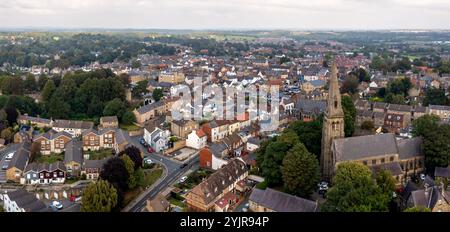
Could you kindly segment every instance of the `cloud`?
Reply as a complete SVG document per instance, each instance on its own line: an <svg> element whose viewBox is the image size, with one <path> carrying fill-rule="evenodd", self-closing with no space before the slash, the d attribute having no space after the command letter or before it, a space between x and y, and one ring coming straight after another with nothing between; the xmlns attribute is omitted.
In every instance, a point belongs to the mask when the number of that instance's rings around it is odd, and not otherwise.
<svg viewBox="0 0 450 232"><path fill-rule="evenodd" d="M308 0L1 0L0 5L0 27L48 26L53 27L86 27L169 28L313 28L339 29L343 28L368 29L395 28L450 28L450 0L444 0Z"/></svg>

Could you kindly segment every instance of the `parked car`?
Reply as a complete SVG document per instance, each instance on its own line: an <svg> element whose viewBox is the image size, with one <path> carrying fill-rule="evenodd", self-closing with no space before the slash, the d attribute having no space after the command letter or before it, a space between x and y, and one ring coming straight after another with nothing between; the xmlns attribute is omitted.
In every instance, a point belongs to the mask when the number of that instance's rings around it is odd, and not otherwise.
<svg viewBox="0 0 450 232"><path fill-rule="evenodd" d="M14 152L12 152L8 154L5 156L6 161L7 160L11 160L13 158L14 154Z"/></svg>
<svg viewBox="0 0 450 232"><path fill-rule="evenodd" d="M5 162L2 167L2 170L7 170L9 165L9 164Z"/></svg>
<svg viewBox="0 0 450 232"><path fill-rule="evenodd" d="M420 174L420 178L422 181L425 180L426 176L425 174Z"/></svg>
<svg viewBox="0 0 450 232"><path fill-rule="evenodd" d="M141 145L143 145L145 147L149 146L148 145L145 140L144 138L141 138L139 141Z"/></svg>
<svg viewBox="0 0 450 232"><path fill-rule="evenodd" d="M155 151L152 147L148 147L148 149L147 149L149 153L154 153Z"/></svg>
<svg viewBox="0 0 450 232"><path fill-rule="evenodd" d="M61 210L63 207L63 205L58 201L53 201L50 206L51 207L55 209Z"/></svg>
<svg viewBox="0 0 450 232"><path fill-rule="evenodd" d="M187 180L187 176L183 176L183 178L182 176L179 182L182 183L186 181Z"/></svg>
<svg viewBox="0 0 450 232"><path fill-rule="evenodd" d="M144 164L151 165L149 164L153 164L153 161L152 160L148 158L144 158L143 162L144 160Z"/></svg>
<svg viewBox="0 0 450 232"><path fill-rule="evenodd" d="M181 165L180 168L181 169L185 168L185 167L189 164L185 163Z"/></svg>
<svg viewBox="0 0 450 232"><path fill-rule="evenodd" d="M248 208L244 207L243 209L242 207L242 212L248 212Z"/></svg>

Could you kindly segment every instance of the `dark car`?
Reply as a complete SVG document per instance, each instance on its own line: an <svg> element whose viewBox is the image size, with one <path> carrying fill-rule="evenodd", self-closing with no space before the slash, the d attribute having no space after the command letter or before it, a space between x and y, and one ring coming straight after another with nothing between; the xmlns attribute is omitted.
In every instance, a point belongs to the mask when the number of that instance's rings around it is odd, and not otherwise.
<svg viewBox="0 0 450 232"><path fill-rule="evenodd" d="M189 164L185 163L181 165L180 168L181 169L185 168L185 167Z"/></svg>
<svg viewBox="0 0 450 232"><path fill-rule="evenodd" d="M141 145L143 145L145 147L149 146L148 145L145 140L144 138L141 138L139 141Z"/></svg>

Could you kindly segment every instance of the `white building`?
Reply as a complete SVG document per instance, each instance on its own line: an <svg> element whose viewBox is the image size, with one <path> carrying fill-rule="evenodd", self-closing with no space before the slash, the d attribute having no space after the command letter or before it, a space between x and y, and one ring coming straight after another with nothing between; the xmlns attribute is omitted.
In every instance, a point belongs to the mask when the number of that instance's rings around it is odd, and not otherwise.
<svg viewBox="0 0 450 232"><path fill-rule="evenodd" d="M44 203L36 198L36 196L30 193L23 189L20 189L15 191L7 192L0 194L0 199L3 200L3 208L5 212L42 212L48 209Z"/></svg>
<svg viewBox="0 0 450 232"><path fill-rule="evenodd" d="M168 143L170 135L170 131L166 130L166 131L161 130L161 129L156 127L153 132L149 132L146 127L144 130L144 138L145 142L151 146L156 152L160 152L166 149L168 149Z"/></svg>
<svg viewBox="0 0 450 232"><path fill-rule="evenodd" d="M205 133L200 129L201 130L195 130L190 133L186 141L186 146L199 150L207 145L207 137Z"/></svg>

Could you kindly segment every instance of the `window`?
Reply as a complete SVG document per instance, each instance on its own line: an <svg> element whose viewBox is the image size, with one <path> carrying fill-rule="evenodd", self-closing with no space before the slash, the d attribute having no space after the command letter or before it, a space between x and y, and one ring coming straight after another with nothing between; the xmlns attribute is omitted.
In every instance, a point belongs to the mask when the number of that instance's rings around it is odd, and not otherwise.
<svg viewBox="0 0 450 232"><path fill-rule="evenodd" d="M367 161L363 161L363 164L366 165L367 165Z"/></svg>
<svg viewBox="0 0 450 232"><path fill-rule="evenodd" d="M372 160L372 165L376 164L376 160L374 160L376 159Z"/></svg>
<svg viewBox="0 0 450 232"><path fill-rule="evenodd" d="M391 162L395 161L394 160L394 156L391 156L390 159Z"/></svg>
<svg viewBox="0 0 450 232"><path fill-rule="evenodd" d="M381 161L381 163L385 163L385 158L382 158Z"/></svg>
<svg viewBox="0 0 450 232"><path fill-rule="evenodd" d="M338 106L338 102L336 100L334 103L334 107L337 108Z"/></svg>

